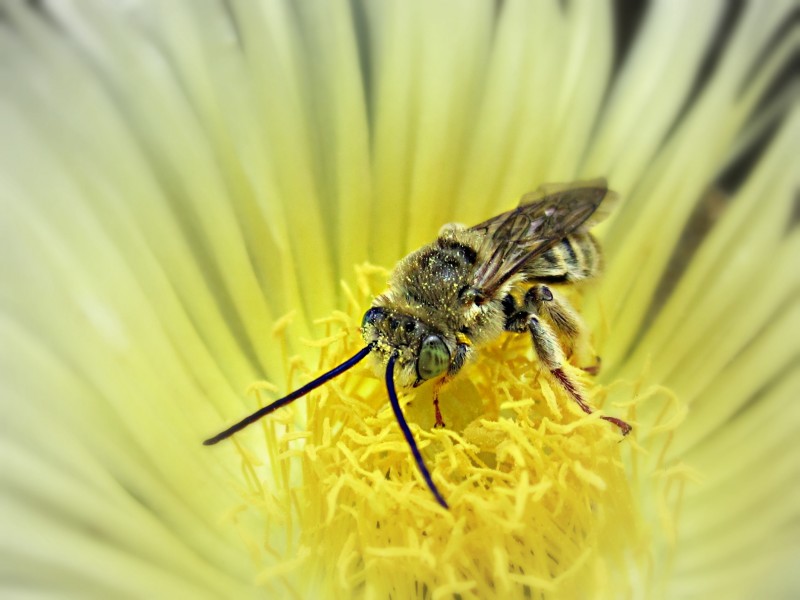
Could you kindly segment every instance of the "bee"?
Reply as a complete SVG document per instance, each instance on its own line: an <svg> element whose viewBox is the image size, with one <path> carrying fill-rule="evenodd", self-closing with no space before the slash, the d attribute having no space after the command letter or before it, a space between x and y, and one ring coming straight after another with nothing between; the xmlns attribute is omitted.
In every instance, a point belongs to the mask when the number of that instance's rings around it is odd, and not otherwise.
<svg viewBox="0 0 800 600"><path fill-rule="evenodd" d="M377 297L362 318L361 331L366 346L343 363L286 396L262 408L203 443L208 445L216 444L259 419L305 395L348 370L371 354L374 368L383 373L391 407L426 485L443 508L450 508L431 478L401 409L396 387L411 388L432 380L436 428L445 426L438 402L439 390L478 354L480 347L507 332L530 335L538 361L586 414L593 412L575 381L563 370L568 357L582 340L584 328L576 311L550 285L575 283L594 278L601 270L601 249L589 229L609 214L617 197L601 179L584 182L546 185L522 197L518 207L469 228L456 223L443 226L436 240L403 258L391 273L388 290ZM618 418L602 416L627 435L632 426Z"/></svg>

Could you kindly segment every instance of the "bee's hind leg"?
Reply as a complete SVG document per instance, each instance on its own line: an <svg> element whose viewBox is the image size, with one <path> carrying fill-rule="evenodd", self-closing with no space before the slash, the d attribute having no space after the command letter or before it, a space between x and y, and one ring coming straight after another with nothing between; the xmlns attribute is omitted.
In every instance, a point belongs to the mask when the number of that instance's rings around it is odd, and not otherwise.
<svg viewBox="0 0 800 600"><path fill-rule="evenodd" d="M545 319L556 331L566 344L565 351L567 357L576 356L579 367L591 375L596 375L600 368L600 357L595 355L587 338L585 325L579 315L571 306L567 300L554 292L547 285L539 284L530 288L524 298L524 308L529 311Z"/></svg>
<svg viewBox="0 0 800 600"><path fill-rule="evenodd" d="M541 317L542 314L549 315L541 306L550 302L554 297L546 286L536 286L547 290L544 294L540 288L537 292L529 291L525 298L526 306L524 310L515 310L513 299L505 301L506 315L506 330L522 333L527 329L531 336L533 345L537 355L541 362L585 413L590 414L594 411L585 401L576 383L571 380L564 370L566 358L558 337L551 326ZM630 432L631 426L627 423L614 417L604 416L600 417L618 426L625 436ZM539 293L538 299L528 298Z"/></svg>

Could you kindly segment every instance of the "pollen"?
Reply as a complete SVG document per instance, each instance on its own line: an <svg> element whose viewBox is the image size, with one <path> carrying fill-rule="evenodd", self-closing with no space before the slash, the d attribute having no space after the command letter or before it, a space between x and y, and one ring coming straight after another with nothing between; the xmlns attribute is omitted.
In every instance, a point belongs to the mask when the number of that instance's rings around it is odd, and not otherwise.
<svg viewBox="0 0 800 600"><path fill-rule="evenodd" d="M465 344L469 346L473 345L472 344L471 340L467 336L460 332L459 331L456 335L457 339L460 344Z"/></svg>
<svg viewBox="0 0 800 600"><path fill-rule="evenodd" d="M640 390L637 382L615 381L602 386L576 368L569 371L579 381L596 412L587 416L536 362L528 337L511 334L482 349L479 358L442 389L438 398L447 428L433 429L432 383L401 393L401 404L434 481L451 508L442 509L424 483L390 408L383 383L363 364L300 401L266 417L264 449L238 447L247 483L240 510L253 511L264 521L264 535L256 543L248 533L246 542L263 566L257 583L282 596L393 598L479 598L492 597L539 598L612 597L632 595L656 583L630 579L630 572L647 573L654 556L654 527L675 528L685 471L664 469L660 462L682 411L667 389ZM347 290L345 296L358 299L351 311L325 319L319 338L325 341L319 363L309 371L324 372L364 347L358 327L363 311L380 288ZM636 426L636 407L645 402L664 404L663 416L657 428L641 431ZM626 437L599 416L611 413L634 423L634 431ZM273 395L256 386L259 402L268 403ZM369 266L359 270L359 282L371 281ZM639 500L644 497L658 498L652 507ZM288 532L288 538L276 539L278 532ZM292 335L282 328L277 335Z"/></svg>

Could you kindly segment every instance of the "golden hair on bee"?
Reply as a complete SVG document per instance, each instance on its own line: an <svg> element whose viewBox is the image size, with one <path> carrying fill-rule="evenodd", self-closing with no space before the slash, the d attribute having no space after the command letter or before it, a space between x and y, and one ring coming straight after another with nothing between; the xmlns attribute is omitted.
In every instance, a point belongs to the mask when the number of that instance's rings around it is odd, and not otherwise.
<svg viewBox="0 0 800 600"><path fill-rule="evenodd" d="M481 346L498 338L504 332L529 334L536 356L552 377L587 414L592 412L578 386L563 370L568 356L583 340L584 328L577 312L552 288L552 284L567 285L595 277L603 266L600 246L588 230L611 212L616 196L602 179L575 183L546 185L522 197L518 207L471 227L458 224L443 225L436 240L401 259L390 275L388 289L376 298L363 317L361 330L366 346L348 360L286 396L257 411L203 443L211 446L259 419L305 395L371 356L374 368L383 374L391 406L425 483L441 506L449 508L431 477L402 412L395 385L408 389L433 380L436 427L446 426L438 404L438 391L470 361L478 356ZM618 418L602 416L627 435L632 427Z"/></svg>

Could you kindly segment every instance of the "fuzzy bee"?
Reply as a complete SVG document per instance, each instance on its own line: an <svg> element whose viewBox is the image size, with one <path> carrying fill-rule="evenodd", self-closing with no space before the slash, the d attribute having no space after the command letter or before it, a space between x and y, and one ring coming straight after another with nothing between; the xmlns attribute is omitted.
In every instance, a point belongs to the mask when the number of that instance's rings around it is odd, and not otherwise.
<svg viewBox="0 0 800 600"><path fill-rule="evenodd" d="M518 207L472 227L455 224L444 225L437 239L399 261L390 278L388 290L376 298L363 317L361 331L367 346L345 362L293 392L254 413L203 443L210 445L219 442L266 415L298 399L372 355L375 367L384 374L391 407L428 488L442 507L449 507L433 482L401 410L395 384L408 389L434 379L434 408L437 428L445 426L438 404L438 390L476 356L480 347L506 332L529 334L536 354L541 364L587 414L593 412L582 396L579 386L563 370L568 356L583 342L583 326L577 313L549 285L579 282L598 275L601 265L601 251L589 229L608 215L616 197L603 179L563 185L548 185L523 196ZM617 418L602 416L628 434L632 426Z"/></svg>

